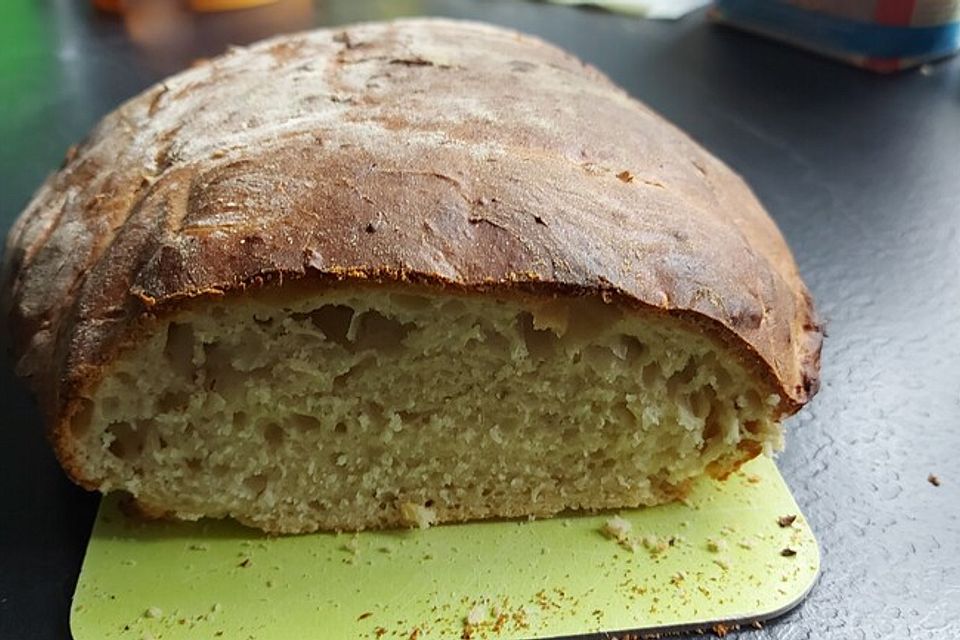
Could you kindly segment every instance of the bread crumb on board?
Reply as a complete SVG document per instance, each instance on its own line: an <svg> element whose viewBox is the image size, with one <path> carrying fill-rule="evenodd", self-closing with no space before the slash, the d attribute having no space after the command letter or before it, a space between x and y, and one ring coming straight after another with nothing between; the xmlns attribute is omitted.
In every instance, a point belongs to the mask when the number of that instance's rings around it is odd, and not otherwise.
<svg viewBox="0 0 960 640"><path fill-rule="evenodd" d="M777 521L778 525L782 528L786 528L792 526L797 519L797 515L793 514L789 515L780 516Z"/></svg>
<svg viewBox="0 0 960 640"><path fill-rule="evenodd" d="M634 552L641 547L647 550L651 555L655 556L684 541L683 537L678 535L669 537L662 537L654 534L650 534L642 536L634 535L632 529L632 524L618 515L605 521L601 528L601 533L608 538L614 540L621 546L629 551Z"/></svg>
<svg viewBox="0 0 960 640"><path fill-rule="evenodd" d="M938 476L933 473L929 474L927 479L930 484L936 487L938 487L942 484Z"/></svg>
<svg viewBox="0 0 960 640"><path fill-rule="evenodd" d="M161 618L163 615L163 611L158 607L152 606L147 608L144 614L145 618Z"/></svg>
<svg viewBox="0 0 960 640"><path fill-rule="evenodd" d="M605 521L602 528L602 532L608 537L622 543L628 539L632 532L632 524L618 515Z"/></svg>
<svg viewBox="0 0 960 640"><path fill-rule="evenodd" d="M673 545L676 539L674 538L664 538L653 535L646 535L642 541L644 547L652 554L658 554L663 552Z"/></svg>
<svg viewBox="0 0 960 640"><path fill-rule="evenodd" d="M708 539L706 546L707 550L713 553L719 553L725 551L728 547L727 542L721 539Z"/></svg>
<svg viewBox="0 0 960 640"><path fill-rule="evenodd" d="M354 555L359 555L359 537L357 534L353 534L343 546L342 549Z"/></svg>
<svg viewBox="0 0 960 640"><path fill-rule="evenodd" d="M466 625L474 626L478 625L487 620L488 616L488 609L486 605L482 603L480 603L471 608L465 618Z"/></svg>

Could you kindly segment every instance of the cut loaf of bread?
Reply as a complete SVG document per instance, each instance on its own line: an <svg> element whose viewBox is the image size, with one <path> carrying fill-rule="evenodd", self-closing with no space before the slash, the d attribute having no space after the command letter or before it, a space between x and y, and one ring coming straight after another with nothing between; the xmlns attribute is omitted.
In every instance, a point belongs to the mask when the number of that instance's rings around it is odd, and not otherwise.
<svg viewBox="0 0 960 640"><path fill-rule="evenodd" d="M273 532L364 529L658 504L682 497L698 476L726 477L746 460L782 446L781 423L816 391L821 332L787 246L743 181L688 138L585 64L534 38L483 25L439 20L410 20L291 35L238 49L166 80L109 114L39 191L8 236L4 281L20 372L29 378L45 411L56 453L72 479L91 489L128 492L145 514L182 518L227 517Z"/></svg>

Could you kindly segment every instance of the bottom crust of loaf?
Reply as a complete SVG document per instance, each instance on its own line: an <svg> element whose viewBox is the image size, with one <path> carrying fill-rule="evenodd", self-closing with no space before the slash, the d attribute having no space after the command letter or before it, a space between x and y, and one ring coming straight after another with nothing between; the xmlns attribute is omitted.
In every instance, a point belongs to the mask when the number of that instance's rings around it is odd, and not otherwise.
<svg viewBox="0 0 960 640"><path fill-rule="evenodd" d="M655 505L684 497L692 481L706 474L722 479L747 460L782 447L780 399L728 349L692 325L589 298L517 299L371 287L328 291L278 299L253 296L204 302L152 326L139 343L121 353L88 395L61 437L60 449L69 453L68 471L87 487L130 493L143 515L188 519L229 517L273 533L417 526L486 518L543 517L571 510L596 510Z"/></svg>

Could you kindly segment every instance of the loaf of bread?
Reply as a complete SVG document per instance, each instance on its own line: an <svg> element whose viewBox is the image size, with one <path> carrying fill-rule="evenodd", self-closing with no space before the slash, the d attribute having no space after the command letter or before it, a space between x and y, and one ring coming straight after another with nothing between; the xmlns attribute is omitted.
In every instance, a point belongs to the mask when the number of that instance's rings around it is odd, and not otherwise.
<svg viewBox="0 0 960 640"><path fill-rule="evenodd" d="M20 373L29 379L48 421L50 439L67 474L87 489L127 492L145 515L176 518L227 517L273 532L361 529L652 505L681 498L698 476L725 477L750 458L782 447L781 420L801 407L817 389L821 331L791 255L775 225L739 176L588 65L538 39L482 24L422 19L302 33L232 50L157 84L107 116L40 189L8 235L3 287Z"/></svg>

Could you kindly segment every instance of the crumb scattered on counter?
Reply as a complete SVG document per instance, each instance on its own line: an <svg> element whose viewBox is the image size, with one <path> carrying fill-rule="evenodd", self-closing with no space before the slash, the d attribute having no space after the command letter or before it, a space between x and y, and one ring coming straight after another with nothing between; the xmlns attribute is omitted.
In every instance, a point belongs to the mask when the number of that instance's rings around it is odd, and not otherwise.
<svg viewBox="0 0 960 640"><path fill-rule="evenodd" d="M655 534L649 534L644 536L632 535L632 526L618 516L607 521L601 530L605 536L616 541L623 547L631 552L635 552L641 547L649 552L651 556L655 556L666 551L670 548L686 543L686 539L681 534L668 537L661 537ZM619 558L615 554L614 559Z"/></svg>
<svg viewBox="0 0 960 640"><path fill-rule="evenodd" d="M163 615L163 611L158 607L153 606L146 609L144 615L148 618L161 618Z"/></svg>
<svg viewBox="0 0 960 640"><path fill-rule="evenodd" d="M241 568L247 568L251 566L252 562L250 558L245 558L244 560L240 562L237 566Z"/></svg>
<svg viewBox="0 0 960 640"><path fill-rule="evenodd" d="M601 528L601 532L610 539L614 540L623 547L632 552L638 548L639 544L637 540L632 534L632 524L619 516L614 516L606 521Z"/></svg>
<svg viewBox="0 0 960 640"><path fill-rule="evenodd" d="M671 546L669 539L661 538L655 535L646 535L642 541L644 546L650 553L655 555L664 552Z"/></svg>
<svg viewBox="0 0 960 640"><path fill-rule="evenodd" d="M938 488L941 484L941 481L937 475L930 473L927 479L930 484Z"/></svg>
<svg viewBox="0 0 960 640"><path fill-rule="evenodd" d="M632 524L619 516L614 516L605 522L602 529L603 533L608 537L620 542L622 542L628 538L632 531Z"/></svg>
<svg viewBox="0 0 960 640"><path fill-rule="evenodd" d="M708 539L706 546L707 550L713 553L719 553L727 550L728 546L726 541L719 539Z"/></svg>
<svg viewBox="0 0 960 640"><path fill-rule="evenodd" d="M780 555L786 557L792 557L796 555L797 555L797 551L791 548L787 547L781 550Z"/></svg>
<svg viewBox="0 0 960 640"><path fill-rule="evenodd" d="M486 620L488 616L487 608L482 602L472 607L465 617L466 624L472 626L477 626Z"/></svg>
<svg viewBox="0 0 960 640"><path fill-rule="evenodd" d="M342 549L356 556L359 554L359 534L353 534L343 546Z"/></svg>
<svg viewBox="0 0 960 640"><path fill-rule="evenodd" d="M793 514L779 517L777 521L778 525L782 528L786 528L792 526L797 519L797 515Z"/></svg>
<svg viewBox="0 0 960 640"><path fill-rule="evenodd" d="M625 170L619 173L615 176L623 182L628 183L634 181L634 176L627 170Z"/></svg>

